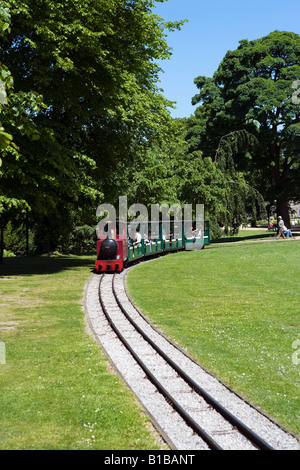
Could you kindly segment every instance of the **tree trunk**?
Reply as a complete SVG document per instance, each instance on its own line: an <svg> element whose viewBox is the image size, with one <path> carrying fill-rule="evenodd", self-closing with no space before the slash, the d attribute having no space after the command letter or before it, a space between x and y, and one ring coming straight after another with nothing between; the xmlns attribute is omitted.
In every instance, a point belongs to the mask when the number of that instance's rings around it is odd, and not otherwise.
<svg viewBox="0 0 300 470"><path fill-rule="evenodd" d="M3 262L4 246L4 228L3 215L0 215L0 264L4 263Z"/></svg>
<svg viewBox="0 0 300 470"><path fill-rule="evenodd" d="M25 223L25 229L26 247L26 256L30 255L29 254L29 225L28 210L26 210Z"/></svg>
<svg viewBox="0 0 300 470"><path fill-rule="evenodd" d="M284 194L283 190L285 187L287 178L289 171L288 158L286 157L284 161L283 170L281 170L280 163L280 145L275 139L274 143L270 147L270 152L271 160L276 164L272 171L273 177L273 186L275 190L274 194L277 199L277 220L280 215L283 220L286 227L290 229L290 219L289 215L288 202ZM277 126L272 129L276 135L277 130Z"/></svg>
<svg viewBox="0 0 300 470"><path fill-rule="evenodd" d="M288 206L287 200L279 199L277 201L277 220L279 215L280 216L281 216L284 222L285 226L289 229L291 228L290 221Z"/></svg>

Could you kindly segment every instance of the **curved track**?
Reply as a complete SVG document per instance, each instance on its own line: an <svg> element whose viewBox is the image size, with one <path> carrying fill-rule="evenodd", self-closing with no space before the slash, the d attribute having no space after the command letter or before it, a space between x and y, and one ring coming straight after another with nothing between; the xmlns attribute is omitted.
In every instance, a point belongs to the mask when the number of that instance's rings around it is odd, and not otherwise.
<svg viewBox="0 0 300 470"><path fill-rule="evenodd" d="M125 280L126 271L116 275L106 274L92 277L87 287L86 296L86 307L88 320L94 334L121 375L137 396L160 433L172 449L184 450L211 449L215 450L300 449L298 441L227 389L179 349L163 337L143 316L131 302L126 293Z"/></svg>

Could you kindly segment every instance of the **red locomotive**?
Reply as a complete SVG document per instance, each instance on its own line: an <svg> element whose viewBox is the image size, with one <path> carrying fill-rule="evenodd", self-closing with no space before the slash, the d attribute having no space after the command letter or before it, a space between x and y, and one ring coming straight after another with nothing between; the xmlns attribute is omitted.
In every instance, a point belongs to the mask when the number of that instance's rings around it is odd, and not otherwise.
<svg viewBox="0 0 300 470"><path fill-rule="evenodd" d="M97 273L104 272L121 272L128 257L128 248L127 229L126 224L116 224L108 223L98 235L99 239L97 242L97 259L95 262L95 268Z"/></svg>

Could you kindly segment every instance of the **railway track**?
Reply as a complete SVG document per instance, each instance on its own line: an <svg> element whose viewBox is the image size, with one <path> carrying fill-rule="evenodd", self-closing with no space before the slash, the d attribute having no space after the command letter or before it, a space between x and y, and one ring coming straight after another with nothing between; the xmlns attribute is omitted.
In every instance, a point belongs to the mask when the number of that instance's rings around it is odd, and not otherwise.
<svg viewBox="0 0 300 470"><path fill-rule="evenodd" d="M94 275L87 286L86 297L86 309L89 324L94 334L120 374L134 392L151 418L154 425L171 448L175 450L249 450L300 449L298 441L237 396L231 392L203 369L178 348L163 337L144 317L135 307L127 296L124 280L127 270L119 274Z"/></svg>

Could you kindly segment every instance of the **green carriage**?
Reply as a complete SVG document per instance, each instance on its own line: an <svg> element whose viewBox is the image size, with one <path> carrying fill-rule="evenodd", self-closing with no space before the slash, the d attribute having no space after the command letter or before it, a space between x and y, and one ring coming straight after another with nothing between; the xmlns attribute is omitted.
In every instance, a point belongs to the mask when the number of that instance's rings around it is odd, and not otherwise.
<svg viewBox="0 0 300 470"><path fill-rule="evenodd" d="M135 261L141 258L156 255L167 252L183 250L189 251L202 249L205 246L210 244L210 236L209 221L203 221L197 225L196 221L181 221L177 222L172 221L166 225L169 229L165 231L163 222L158 222L158 229L156 235L152 236L148 231L148 227L151 227L151 222L147 223L140 223L138 227L140 235L140 240L136 242L129 239L128 244L128 261L130 262Z"/></svg>

